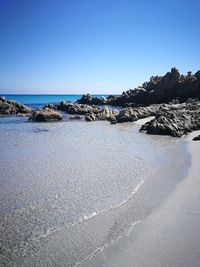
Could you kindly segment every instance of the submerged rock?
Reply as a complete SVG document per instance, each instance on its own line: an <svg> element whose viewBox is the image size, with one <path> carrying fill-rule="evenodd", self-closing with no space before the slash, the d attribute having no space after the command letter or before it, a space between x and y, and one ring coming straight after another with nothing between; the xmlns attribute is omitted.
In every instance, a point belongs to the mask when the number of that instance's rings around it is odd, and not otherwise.
<svg viewBox="0 0 200 267"><path fill-rule="evenodd" d="M50 131L47 129L39 128L37 128L32 131L35 133L48 132Z"/></svg>
<svg viewBox="0 0 200 267"><path fill-rule="evenodd" d="M15 115L22 116L31 112L32 110L32 109L24 105L13 100L8 100L4 97L0 97L0 115Z"/></svg>
<svg viewBox="0 0 200 267"><path fill-rule="evenodd" d="M62 118L61 114L50 109L47 108L43 110L37 110L33 111L33 112L29 117L29 121L36 122L45 122L58 121L62 120Z"/></svg>
<svg viewBox="0 0 200 267"><path fill-rule="evenodd" d="M194 141L200 141L200 135L197 136L192 139Z"/></svg>
<svg viewBox="0 0 200 267"><path fill-rule="evenodd" d="M81 116L77 115L73 116L70 116L69 119L72 120L81 120L83 118Z"/></svg>

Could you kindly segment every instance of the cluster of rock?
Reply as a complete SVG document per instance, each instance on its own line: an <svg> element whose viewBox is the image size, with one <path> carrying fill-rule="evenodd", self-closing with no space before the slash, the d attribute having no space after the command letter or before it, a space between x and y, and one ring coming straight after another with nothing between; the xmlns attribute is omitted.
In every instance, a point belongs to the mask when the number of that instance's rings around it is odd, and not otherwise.
<svg viewBox="0 0 200 267"><path fill-rule="evenodd" d="M67 113L75 116L70 116L70 119L75 120L80 119L84 117L86 121L91 121L106 120L111 122L111 124L136 121L143 118L154 116L155 118L142 126L140 130L149 134L170 135L175 137L179 137L191 131L200 129L200 101L198 101L200 94L200 70L193 75L189 71L187 75L181 75L176 68L172 68L165 76L157 76L151 77L150 81L135 89L124 92L119 96L110 96L106 98L93 96L89 94L84 95L76 103L68 101L63 101L55 105L51 104L46 105L42 110L37 110L33 111L24 105L12 100L7 100L3 97L0 97L0 115L12 115L29 114L29 121L45 122L62 120L62 113ZM118 106L124 107L120 110L109 107L99 107L103 105ZM198 135L195 140L199 139Z"/></svg>
<svg viewBox="0 0 200 267"><path fill-rule="evenodd" d="M98 105L109 105L126 107L129 106L145 105L164 103L168 103L174 100L181 103L186 101L189 98L200 98L200 71L197 71L194 75L190 72L187 73L187 75L181 75L176 68L172 68L170 72L168 72L163 76L152 76L149 82L144 83L140 86L134 89L130 89L118 96L111 96L104 98L93 97L89 94L83 95L81 99L77 101L79 103L91 105L91 104Z"/></svg>
<svg viewBox="0 0 200 267"><path fill-rule="evenodd" d="M31 113L29 117L29 121L36 122L43 122L58 121L62 120L62 117L60 113L48 108L46 108L42 110L36 110Z"/></svg>
<svg viewBox="0 0 200 267"><path fill-rule="evenodd" d="M93 112L87 113L85 116L85 120L88 121L94 121L103 120L107 120L112 122L116 120L116 116L119 114L119 110L117 110L111 109L107 107L105 108L99 109L99 111L95 113Z"/></svg>
<svg viewBox="0 0 200 267"><path fill-rule="evenodd" d="M200 128L200 102L195 102L193 103L186 103L182 104L172 105L161 106L157 112L157 113L154 119L149 122L146 123L142 126L140 130L149 134L164 135L169 135L175 137L181 137L181 136L190 132L194 130L199 130Z"/></svg>
<svg viewBox="0 0 200 267"><path fill-rule="evenodd" d="M63 101L58 104L54 106L55 109L66 112L70 114L85 115L85 114L93 112L94 113L98 113L101 109L95 106L90 106L83 104L78 104L73 102L67 101Z"/></svg>
<svg viewBox="0 0 200 267"><path fill-rule="evenodd" d="M8 100L4 97L0 97L0 115L22 115L27 114L31 112L31 109L28 107L13 100Z"/></svg>
<svg viewBox="0 0 200 267"><path fill-rule="evenodd" d="M193 76L191 72L184 76L180 74L176 68L172 68L170 72L163 76L152 76L149 82L144 83L142 86L134 90L130 90L122 94L122 99L126 102L128 102L147 105L157 103L168 103L176 98L180 102L185 102L189 98L200 98L200 71L196 72Z"/></svg>
<svg viewBox="0 0 200 267"><path fill-rule="evenodd" d="M88 121L107 120L111 122L111 124L121 123L126 122L131 122L136 121L139 119L146 118L150 116L155 116L157 109L158 111L159 106L157 105L151 105L153 106L145 107L132 108L130 107L119 110L115 109L111 109L107 107L100 110L99 113L93 114L95 113L88 113L85 115L85 119Z"/></svg>
<svg viewBox="0 0 200 267"><path fill-rule="evenodd" d="M200 102L192 100L190 100L185 103L179 104L157 104L151 105L144 107L127 107L120 110L108 108L108 107L103 108L70 102L63 101L56 105L49 105L44 107L46 108L42 111L35 111L31 114L30 121L44 121L57 120L61 120L61 115L53 110L55 109L75 115L75 118L71 119L78 119L82 118L78 115L84 115L86 121L91 121L106 120L111 122L111 124L136 121L139 119L146 118L152 116L156 117L149 122L143 125L140 130L149 134L168 135L175 137L179 137L192 131L200 129ZM47 116L49 113L49 117Z"/></svg>
<svg viewBox="0 0 200 267"><path fill-rule="evenodd" d="M159 105L150 105L152 106L144 107L138 107L132 108L130 107L122 109L116 117L116 123L129 122L138 121L136 120L146 118L151 116L155 116L158 109L159 109Z"/></svg>
<svg viewBox="0 0 200 267"><path fill-rule="evenodd" d="M85 115L85 120L88 121L109 120L112 124L126 122L132 122L142 118L145 118L151 116L155 116L158 109L159 109L160 105L153 105L146 107L134 107L136 108L128 107L120 110L107 107L102 108L92 105L92 106L84 104L72 103L74 102L71 102L63 101L56 105L46 105L45 108L56 109L61 111L66 112L69 114L80 115Z"/></svg>

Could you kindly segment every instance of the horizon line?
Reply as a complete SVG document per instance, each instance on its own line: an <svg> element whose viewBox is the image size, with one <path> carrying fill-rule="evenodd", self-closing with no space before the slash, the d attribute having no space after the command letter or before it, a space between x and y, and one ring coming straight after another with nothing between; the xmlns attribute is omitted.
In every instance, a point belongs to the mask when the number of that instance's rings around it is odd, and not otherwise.
<svg viewBox="0 0 200 267"><path fill-rule="evenodd" d="M108 94L102 93L94 93L96 94L90 93L83 93L77 94L79 93L74 94L70 93L62 94L64 93L56 93L58 94L54 93L41 94L35 93L36 94L32 93L28 94L30 93L0 93L0 95L6 96L7 95L24 95L28 96L41 95L39 96L48 95L62 95L60 96L65 95L76 95L78 96L87 94L94 95L119 95L115 93Z"/></svg>

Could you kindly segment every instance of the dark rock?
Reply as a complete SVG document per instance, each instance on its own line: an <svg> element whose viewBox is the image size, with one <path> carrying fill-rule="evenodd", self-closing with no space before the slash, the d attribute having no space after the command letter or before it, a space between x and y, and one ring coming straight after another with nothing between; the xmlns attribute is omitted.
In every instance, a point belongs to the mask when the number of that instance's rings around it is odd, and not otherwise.
<svg viewBox="0 0 200 267"><path fill-rule="evenodd" d="M115 119L115 118L119 113L119 111L117 110L111 109L107 107L106 108L100 109L99 112L95 113L93 112L89 113L88 112L85 116L86 121L94 121L103 120L107 120L111 121Z"/></svg>
<svg viewBox="0 0 200 267"><path fill-rule="evenodd" d="M56 109L56 105L52 104L47 104L42 108L44 109L48 108L49 109Z"/></svg>
<svg viewBox="0 0 200 267"><path fill-rule="evenodd" d="M5 102L6 100L7 99L3 96L0 96L0 100L1 102Z"/></svg>
<svg viewBox="0 0 200 267"><path fill-rule="evenodd" d="M102 97L96 97L89 94L85 94L80 98L82 99L77 100L77 103L80 104L95 105L106 105L107 103L107 102L106 98Z"/></svg>
<svg viewBox="0 0 200 267"><path fill-rule="evenodd" d="M192 139L194 141L200 141L200 135L197 136Z"/></svg>
<svg viewBox="0 0 200 267"><path fill-rule="evenodd" d="M0 115L17 115L18 113L18 116L21 115L30 113L32 110L26 106L22 104L15 102L17 101L11 100L6 100L6 98L4 97L0 97Z"/></svg>
<svg viewBox="0 0 200 267"><path fill-rule="evenodd" d="M93 112L94 113L98 113L100 110L100 108L86 105L84 104L79 104L71 102L63 101L57 105L57 109L63 111L64 111L70 114L85 115L85 114Z"/></svg>
<svg viewBox="0 0 200 267"><path fill-rule="evenodd" d="M197 103L189 104L169 105L165 107L161 106L155 118L149 122L148 122L142 126L140 130L149 134L168 135L170 135L174 137L179 137L192 131L192 130L196 130L200 129L200 102L195 102Z"/></svg>
<svg viewBox="0 0 200 267"><path fill-rule="evenodd" d="M104 100L98 100L90 95L86 95L82 97L80 101L83 103L101 105L101 103L105 103L108 105L127 107L136 107L137 105L141 105L145 106L153 104L169 103L174 101L182 103L186 101L189 98L200 98L200 71L198 71L193 75L190 71L185 75L181 75L176 68L172 68L170 72L168 72L163 76L152 76L149 82L144 83L140 86L134 89L130 89L122 94L117 96L115 95L107 97L106 101Z"/></svg>
<svg viewBox="0 0 200 267"><path fill-rule="evenodd" d="M43 110L37 110L33 111L33 112L29 117L29 121L36 122L45 122L58 121L62 120L62 118L61 114L50 109L45 109Z"/></svg>
<svg viewBox="0 0 200 267"><path fill-rule="evenodd" d="M112 117L111 120L110 118L111 124L117 124L117 122L116 117Z"/></svg>
<svg viewBox="0 0 200 267"><path fill-rule="evenodd" d="M147 107L143 107L133 108L129 107L121 110L119 113L116 117L116 121L121 123L124 122L131 122L136 121L139 119L146 118L150 116L155 116L157 111L159 107L158 105L154 105Z"/></svg>

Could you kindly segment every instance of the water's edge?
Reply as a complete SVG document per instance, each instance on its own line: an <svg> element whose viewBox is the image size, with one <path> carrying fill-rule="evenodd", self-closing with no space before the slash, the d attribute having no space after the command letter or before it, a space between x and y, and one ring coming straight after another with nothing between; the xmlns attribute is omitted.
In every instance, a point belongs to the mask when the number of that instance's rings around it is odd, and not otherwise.
<svg viewBox="0 0 200 267"><path fill-rule="evenodd" d="M38 174L38 181L34 180L30 188L31 192L38 183L39 189L43 182L47 190L52 190L51 185L55 183L54 176L58 178L58 183L54 185L56 196L47 195L41 207L36 205L30 206L29 202L38 201L29 199L31 195L25 199L27 203L19 201L19 208L13 206L8 213L5 198L2 194L1 207L1 214L5 213L0 225L2 233L2 238L5 237L1 242L3 257L7 257L7 264L10 260L16 266L52 266L56 263L61 266L76 266L90 259L99 252L117 242L124 236L129 234L136 225L150 214L167 198L177 185L186 175L190 162L190 157L186 149L185 141L166 137L153 137L138 133L139 125L132 123L110 127L106 122L98 122L93 124L69 122L68 124L24 124L23 119L18 119L8 118L9 124L4 123L0 130L2 143L1 148L1 169L5 171L5 180L0 180L2 186L6 189L8 180L15 191L15 186L23 181L23 186L29 186L30 181L25 178L32 170L34 174ZM112 170L105 183L108 183L114 179L109 188L116 186L117 191L120 185L114 183L122 181L121 185L128 181L128 177L134 175L127 185L127 189L120 201L116 198L118 202L109 208L97 209L88 213L84 213L79 219L71 222L67 221L70 213L63 213L68 204L66 197L71 193L67 190L60 204L56 204L60 199L59 192L63 193L63 181L57 176L57 168L62 172L58 175L65 177L68 172L78 171L75 177L83 176L83 180L77 180L81 190L78 194L82 194L94 179L83 182L85 175L97 175L97 184L102 176L107 175ZM52 169L44 180L45 166L50 163ZM25 176L22 181L19 175L13 180L12 172L17 173L22 169L21 175ZM5 252L4 247L5 240L12 251ZM64 180L66 188L70 191L69 181ZM6 241L6 237L16 237L18 239L11 239ZM75 164L73 169L71 163L78 161L79 165ZM38 127L47 131L35 131ZM113 191L113 197L121 192ZM13 231L21 229L20 235ZM20 162L18 162L18 151L20 151ZM36 224L31 226L32 220L36 220ZM35 142L33 147L29 147L31 142ZM92 191L85 195L90 197ZM69 160L69 166L66 170L66 165ZM86 143L88 135L90 143ZM51 219L51 213L56 217ZM104 193L111 194L112 190ZM89 169L95 164L94 169ZM32 152L36 157L32 158ZM75 168L82 166L80 170ZM56 154L57 160L53 159ZM29 170L26 175L27 166ZM56 198L51 202L52 197ZM116 159L111 162L111 158ZM16 170L12 168L16 165ZM29 223L32 228L28 228ZM147 152L151 153L145 156ZM100 193L101 190L94 193Z"/></svg>

